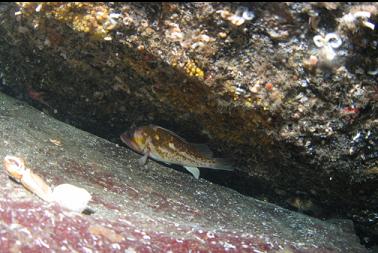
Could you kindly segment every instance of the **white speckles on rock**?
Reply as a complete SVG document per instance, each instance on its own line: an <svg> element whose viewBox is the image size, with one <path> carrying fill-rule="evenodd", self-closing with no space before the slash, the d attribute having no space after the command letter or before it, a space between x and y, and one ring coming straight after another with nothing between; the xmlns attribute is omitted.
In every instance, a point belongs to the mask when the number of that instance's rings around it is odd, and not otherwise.
<svg viewBox="0 0 378 253"><path fill-rule="evenodd" d="M224 241L223 246L225 249L225 250L236 249L235 245L232 244L227 242L225 242Z"/></svg>
<svg viewBox="0 0 378 253"><path fill-rule="evenodd" d="M113 243L112 245L111 243L111 247L116 250L120 250L121 248L121 246L117 243Z"/></svg>
<svg viewBox="0 0 378 253"><path fill-rule="evenodd" d="M134 248L130 247L128 248L123 252L126 253L136 253L136 250Z"/></svg>
<svg viewBox="0 0 378 253"><path fill-rule="evenodd" d="M208 231L207 234L206 234L209 239L215 238L214 233L210 231Z"/></svg>
<svg viewBox="0 0 378 253"><path fill-rule="evenodd" d="M82 247L83 252L88 253L92 253L93 252L90 248L84 247Z"/></svg>
<svg viewBox="0 0 378 253"><path fill-rule="evenodd" d="M143 238L145 240L150 240L152 238L150 236L146 235L144 235Z"/></svg>
<svg viewBox="0 0 378 253"><path fill-rule="evenodd" d="M127 237L126 239L130 241L136 241L136 238L132 237Z"/></svg>
<svg viewBox="0 0 378 253"><path fill-rule="evenodd" d="M41 238L37 238L39 239L35 240L35 242L37 245L42 246L49 249L50 248L48 244L49 243L44 242Z"/></svg>

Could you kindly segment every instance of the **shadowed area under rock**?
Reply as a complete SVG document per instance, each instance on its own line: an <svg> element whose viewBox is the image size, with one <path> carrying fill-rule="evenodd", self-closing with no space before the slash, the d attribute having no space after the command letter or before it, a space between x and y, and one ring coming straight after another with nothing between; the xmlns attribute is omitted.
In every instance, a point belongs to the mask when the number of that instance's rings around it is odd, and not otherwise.
<svg viewBox="0 0 378 253"><path fill-rule="evenodd" d="M95 212L89 215L80 215L65 211L55 204L46 203L27 191L22 186L11 180L5 172L0 173L0 243L2 251L33 252L73 252L104 251L153 252L171 250L175 252L201 251L234 252L366 252L365 248L360 245L350 226L338 225L322 221L244 196L232 190L211 183L202 179L196 181L191 176L160 165L151 161L144 170L137 163L138 156L129 150L51 118L43 113L0 93L0 131L2 143L0 150L0 158L10 154L23 158L26 164L53 186L65 182L80 186L88 190L94 196L88 206Z"/></svg>

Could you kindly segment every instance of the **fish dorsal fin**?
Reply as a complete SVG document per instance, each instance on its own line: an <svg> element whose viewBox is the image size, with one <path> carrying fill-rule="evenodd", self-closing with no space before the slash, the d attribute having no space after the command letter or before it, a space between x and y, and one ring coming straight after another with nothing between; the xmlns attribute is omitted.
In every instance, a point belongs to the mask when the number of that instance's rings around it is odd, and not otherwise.
<svg viewBox="0 0 378 253"><path fill-rule="evenodd" d="M149 125L153 128L156 129L160 129L168 133L181 141L185 143L189 143L186 140L179 136L175 133L165 128L159 126L153 125Z"/></svg>
<svg viewBox="0 0 378 253"><path fill-rule="evenodd" d="M209 145L204 144L192 143L189 144L192 146L202 154L209 158L212 158L213 157L213 153L208 146Z"/></svg>
<svg viewBox="0 0 378 253"><path fill-rule="evenodd" d="M192 146L202 154L206 156L207 157L211 158L213 157L213 153L210 149L206 144L190 143L175 133L169 130L159 126L153 125L151 125L149 126L155 129L160 129L168 133L178 139L184 143L188 144Z"/></svg>

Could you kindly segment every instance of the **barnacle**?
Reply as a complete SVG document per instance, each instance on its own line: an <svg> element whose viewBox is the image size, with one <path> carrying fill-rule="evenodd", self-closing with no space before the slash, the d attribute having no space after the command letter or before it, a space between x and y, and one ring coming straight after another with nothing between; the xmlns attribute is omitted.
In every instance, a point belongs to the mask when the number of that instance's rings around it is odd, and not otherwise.
<svg viewBox="0 0 378 253"><path fill-rule="evenodd" d="M253 12L248 10L249 9L243 6L239 7L238 7L236 11L234 16L237 16L245 20L252 20L254 18L254 14Z"/></svg>
<svg viewBox="0 0 378 253"><path fill-rule="evenodd" d="M179 42L183 40L184 38L184 34L181 30L178 24L170 22L166 22L166 25L169 27L165 32L166 37L170 40L175 42L177 41Z"/></svg>
<svg viewBox="0 0 378 253"><path fill-rule="evenodd" d="M190 39L185 41L182 43L181 44L184 48L189 46L189 44L191 49L195 49L211 51L209 44L210 43L215 41L215 39L205 34L201 34L196 36L195 36ZM191 44L192 43L194 44Z"/></svg>
<svg viewBox="0 0 378 253"><path fill-rule="evenodd" d="M250 20L254 19L255 16L254 13L247 8L243 6L239 7L238 7L235 13L236 14L231 14L229 11L225 10L219 10L215 13L219 13L221 16L223 18L229 21L233 24L237 26L239 26L243 24L246 20Z"/></svg>
<svg viewBox="0 0 378 253"><path fill-rule="evenodd" d="M359 11L352 13L352 12L345 15L341 18L339 19L339 23L340 21L342 27L346 27L350 30L355 30L357 24L361 24L361 25L370 29L373 30L375 29L375 24L371 23L368 19L371 17L371 13L367 11Z"/></svg>

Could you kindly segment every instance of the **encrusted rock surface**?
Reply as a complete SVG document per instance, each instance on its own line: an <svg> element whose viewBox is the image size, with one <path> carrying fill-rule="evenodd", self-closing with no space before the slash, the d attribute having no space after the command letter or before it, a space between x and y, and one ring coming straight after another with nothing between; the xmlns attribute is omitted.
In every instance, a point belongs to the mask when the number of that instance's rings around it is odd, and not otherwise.
<svg viewBox="0 0 378 253"><path fill-rule="evenodd" d="M53 185L68 183L85 188L92 194L93 199L89 205L93 212L87 215L68 212L56 205L44 202L10 179L3 170L0 174L0 252L166 252L170 250L174 252L269 252L366 252L354 233L350 223L346 226L325 222L248 197L221 186L215 185L203 179L195 180L191 176L151 162L143 170L137 163L138 156L127 149L58 121L27 105L0 93L0 129L1 136L0 157L10 154L23 158L26 165Z"/></svg>
<svg viewBox="0 0 378 253"><path fill-rule="evenodd" d="M256 184L238 180L249 175L251 181L268 190L256 197L320 216L335 216L351 218L355 221L366 244L374 244L374 238L378 242L378 173L377 70L378 66L377 33L373 25L378 23L377 3L352 4L336 3L180 3L8 3L0 5L0 70L3 83L2 90L31 102L58 118L86 130L116 142L120 133L131 125L152 123L164 126L193 141L206 141L219 155L231 158L239 168L241 175L216 179L245 193L253 193Z"/></svg>

